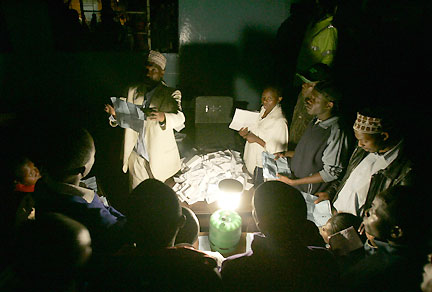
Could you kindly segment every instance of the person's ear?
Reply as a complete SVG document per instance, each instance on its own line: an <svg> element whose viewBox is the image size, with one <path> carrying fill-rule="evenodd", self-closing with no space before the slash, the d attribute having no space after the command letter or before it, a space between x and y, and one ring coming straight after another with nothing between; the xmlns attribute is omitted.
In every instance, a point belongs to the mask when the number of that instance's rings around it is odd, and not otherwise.
<svg viewBox="0 0 432 292"><path fill-rule="evenodd" d="M83 178L84 176L84 175L86 172L86 166L82 166L76 169L76 174L80 174Z"/></svg>
<svg viewBox="0 0 432 292"><path fill-rule="evenodd" d="M283 97L281 96L279 97L278 98L278 103L280 103L282 101Z"/></svg>
<svg viewBox="0 0 432 292"><path fill-rule="evenodd" d="M334 105L334 102L333 101L329 101L327 104L327 108L329 109L333 109Z"/></svg>
<svg viewBox="0 0 432 292"><path fill-rule="evenodd" d="M383 141L384 141L388 140L389 136L389 133L387 132L383 132L379 135L381 135Z"/></svg>
<svg viewBox="0 0 432 292"><path fill-rule="evenodd" d="M182 227L185 225L186 221L186 216L182 214L179 218L178 223L178 229L184 228Z"/></svg>
<svg viewBox="0 0 432 292"><path fill-rule="evenodd" d="M391 230L390 235L392 239L399 239L403 237L403 231L401 227L396 225L391 228Z"/></svg>

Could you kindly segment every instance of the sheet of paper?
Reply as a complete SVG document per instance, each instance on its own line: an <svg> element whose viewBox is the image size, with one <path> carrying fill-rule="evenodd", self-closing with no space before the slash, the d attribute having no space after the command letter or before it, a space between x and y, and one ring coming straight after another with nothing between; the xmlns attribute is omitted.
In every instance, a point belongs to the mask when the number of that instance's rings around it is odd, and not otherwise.
<svg viewBox="0 0 432 292"><path fill-rule="evenodd" d="M133 129L137 131L143 128L145 120L145 116L143 111L141 110L142 106L127 102L119 98L111 97L111 100L114 106L116 113L116 118L119 124L123 128L128 128Z"/></svg>
<svg viewBox="0 0 432 292"><path fill-rule="evenodd" d="M242 128L244 127L248 127L249 128L257 123L259 119L259 112L255 112L246 110L239 109L237 108L234 115L232 122L230 123L229 128L238 131Z"/></svg>
<svg viewBox="0 0 432 292"><path fill-rule="evenodd" d="M328 200L322 201L317 204L313 203L317 198L316 196L303 192L301 192L304 198L305 198L307 209L307 219L313 222L319 227L325 225L330 217L332 216L331 211L330 201Z"/></svg>
<svg viewBox="0 0 432 292"><path fill-rule="evenodd" d="M274 159L276 155L266 152L262 152L263 166L263 177L266 179L277 179L276 173L283 174L284 174L290 177L291 171L288 164L287 158L280 158L276 160Z"/></svg>
<svg viewBox="0 0 432 292"><path fill-rule="evenodd" d="M81 182L85 184L87 188L91 189L95 191L97 191L97 186L96 177L94 176L92 177L90 177L86 179L81 180Z"/></svg>

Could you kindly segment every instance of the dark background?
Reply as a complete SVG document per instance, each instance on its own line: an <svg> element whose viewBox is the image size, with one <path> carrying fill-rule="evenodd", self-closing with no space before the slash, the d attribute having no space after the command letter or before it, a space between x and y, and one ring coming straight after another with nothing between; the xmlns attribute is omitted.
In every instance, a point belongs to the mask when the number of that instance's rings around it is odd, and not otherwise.
<svg viewBox="0 0 432 292"><path fill-rule="evenodd" d="M146 50L134 50L121 44L100 47L78 33L72 33L67 19L62 13L61 2L45 0L29 1L1 1L0 7L0 123L3 130L2 139L3 155L7 156L10 151L23 148L28 151L45 141L38 141L36 133L48 123L52 125L58 120L66 120L88 129L95 138L97 158L93 173L100 177L110 192L124 192L125 177L120 170L119 152L122 134L121 130L109 127L103 108L109 97L121 95L127 84L141 79ZM428 138L431 134L430 125L430 52L426 30L431 5L429 1L362 1L349 0L341 2L334 21L339 33L339 45L334 67L337 81L344 95L344 110L348 121L352 121L356 111L365 106L388 106L400 122L400 130L405 134L415 160L422 169L428 169L430 154ZM201 44L179 47L175 26L159 25L154 41L155 49L179 53L179 80L178 89L182 90L184 107L187 120L185 134L193 133L193 109L190 105L194 97L201 95L232 95L234 73L240 73L257 88L261 88L277 72L274 67L286 65L274 59L271 48L263 55L264 48L277 46L277 41L255 29L248 30L245 36L241 54L229 44ZM153 16L160 21L179 21L174 17L167 18L165 14L176 10L175 2L168 5L153 5ZM160 33L167 26L169 38Z"/></svg>

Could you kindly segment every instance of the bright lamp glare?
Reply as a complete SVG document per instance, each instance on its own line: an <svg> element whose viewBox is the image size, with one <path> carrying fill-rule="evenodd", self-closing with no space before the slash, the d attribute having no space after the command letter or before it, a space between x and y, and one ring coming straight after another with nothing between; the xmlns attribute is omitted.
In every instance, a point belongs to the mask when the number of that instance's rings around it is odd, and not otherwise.
<svg viewBox="0 0 432 292"><path fill-rule="evenodd" d="M219 196L218 203L219 207L223 209L231 210L235 210L239 206L241 193L231 193L221 192Z"/></svg>
<svg viewBox="0 0 432 292"><path fill-rule="evenodd" d="M219 192L218 205L223 209L231 210L235 210L239 206L242 192L243 192L243 185L238 181L234 179L225 179L220 181L218 186L219 188Z"/></svg>

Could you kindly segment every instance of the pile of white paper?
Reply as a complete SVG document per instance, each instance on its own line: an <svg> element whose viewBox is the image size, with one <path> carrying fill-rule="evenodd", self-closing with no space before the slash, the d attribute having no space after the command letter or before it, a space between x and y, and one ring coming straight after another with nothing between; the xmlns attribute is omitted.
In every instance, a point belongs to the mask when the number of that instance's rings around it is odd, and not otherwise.
<svg viewBox="0 0 432 292"><path fill-rule="evenodd" d="M250 178L246 173L243 173L243 163L239 152L231 150L224 150L201 155L196 155L183 164L181 175L173 178L176 183L173 187L174 191L178 194L180 200L185 202L190 205L200 201L205 201L209 204L215 202L218 198L219 193L218 188L218 184L222 179L231 178L239 180L243 185L245 189L249 189L253 186L246 181Z"/></svg>

